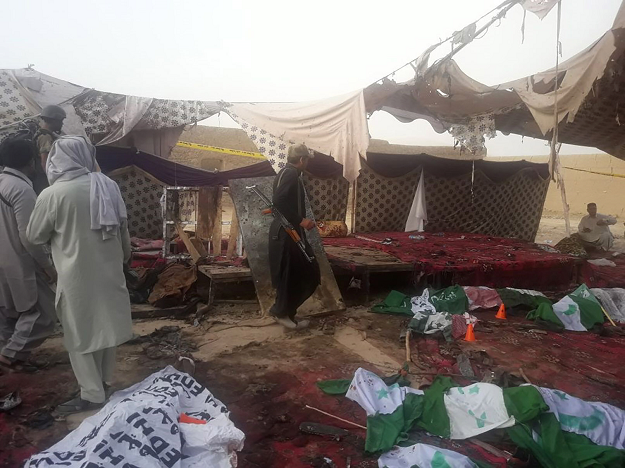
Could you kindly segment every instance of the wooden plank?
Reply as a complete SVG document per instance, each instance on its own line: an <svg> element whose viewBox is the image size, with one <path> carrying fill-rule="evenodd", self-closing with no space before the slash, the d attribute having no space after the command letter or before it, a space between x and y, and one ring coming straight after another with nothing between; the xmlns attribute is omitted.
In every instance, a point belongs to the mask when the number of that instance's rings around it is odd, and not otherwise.
<svg viewBox="0 0 625 468"><path fill-rule="evenodd" d="M210 239L212 225L211 214L212 209L211 198L212 187L200 187L198 194L197 217L196 236L204 241Z"/></svg>
<svg viewBox="0 0 625 468"><path fill-rule="evenodd" d="M208 257L208 253L205 247L203 242L200 238L196 237L190 239L191 242L195 247L198 252L202 258Z"/></svg>
<svg viewBox="0 0 625 468"><path fill-rule="evenodd" d="M198 251L191 241L188 235L184 231L182 226L179 221L175 221L175 225L178 236L180 237L192 258L192 262L195 264L202 257Z"/></svg>
<svg viewBox="0 0 625 468"><path fill-rule="evenodd" d="M239 220L235 209L232 215L232 219L227 251L227 258L233 258L236 254L236 246L238 241L239 235Z"/></svg>
<svg viewBox="0 0 625 468"><path fill-rule="evenodd" d="M330 261L335 258L342 262L346 262L365 267L370 271L411 271L414 267L410 264L402 261L385 252L373 249L365 249L336 246L324 246L326 253L330 258Z"/></svg>
<svg viewBox="0 0 625 468"><path fill-rule="evenodd" d="M215 256L222 256L222 220L223 214L222 201L222 197L223 191L221 185L217 191L215 200L216 208L216 213L214 221L212 236L213 254Z"/></svg>
<svg viewBox="0 0 625 468"><path fill-rule="evenodd" d="M228 267L208 265L203 265L198 267L198 271L210 278L217 281L225 279L240 279L242 280L251 279L251 269L244 267Z"/></svg>

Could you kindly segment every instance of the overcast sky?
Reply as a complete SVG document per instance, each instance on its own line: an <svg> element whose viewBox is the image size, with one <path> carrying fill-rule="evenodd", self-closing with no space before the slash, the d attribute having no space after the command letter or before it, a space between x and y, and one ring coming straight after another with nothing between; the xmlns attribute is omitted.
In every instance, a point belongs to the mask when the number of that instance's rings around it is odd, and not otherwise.
<svg viewBox="0 0 625 468"><path fill-rule="evenodd" d="M26 0L11 2L4 0L1 32L0 68L21 68L33 63L38 71L85 86L118 93L164 98L239 101L305 101L341 94L366 86L419 55L427 47L472 22L502 2L498 0L317 0L311 3L297 0L104 0ZM522 8L516 5L499 25L457 55L457 61L466 73L485 84L498 84L555 66L556 10L541 22L532 13L527 15L525 43L521 44ZM587 47L610 28L622 0L563 0L561 41L565 60ZM437 135L425 121L401 124L388 114L376 112L369 121L371 136L400 144L450 145L454 142L449 134ZM545 142L500 135L487 143L489 155L526 155L549 154ZM594 148L564 147L564 153L594 153ZM210 125L230 125L228 116L210 118Z"/></svg>

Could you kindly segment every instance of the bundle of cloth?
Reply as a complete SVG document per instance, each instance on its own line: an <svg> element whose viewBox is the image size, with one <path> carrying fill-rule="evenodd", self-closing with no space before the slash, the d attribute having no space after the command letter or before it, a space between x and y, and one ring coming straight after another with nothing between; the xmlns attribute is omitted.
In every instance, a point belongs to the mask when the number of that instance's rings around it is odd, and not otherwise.
<svg viewBox="0 0 625 468"><path fill-rule="evenodd" d="M574 291L555 303L539 291L510 288L493 289L488 287L460 286L455 285L441 290L425 289L421 295L412 297L397 291L392 291L383 302L372 307L372 312L404 315L412 317L409 328L420 333L429 334L441 331L445 337L459 338L469 323L475 323L476 319L468 313L478 309L492 309L503 305L507 308L522 307L529 311L527 319L535 321L541 321L558 329L574 331L587 331L605 321L605 309L615 322L625 323L625 291L617 288L605 289L590 289L585 285L581 285Z"/></svg>
<svg viewBox="0 0 625 468"><path fill-rule="evenodd" d="M605 403L584 401L561 391L530 385L506 388L482 382L463 387L458 386L448 377L438 376L431 386L424 391L396 384L390 385L372 372L359 368L351 381L343 385L343 395L359 404L367 415L366 452L382 454L378 462L380 467L484 467L489 465L456 452L418 442L420 430L439 437L454 440L466 440L496 429L503 430L516 445L532 453L543 467L585 467L589 466L618 467L625 466L625 411ZM337 385L331 386L327 381L319 384L320 389L331 387L337 395Z"/></svg>

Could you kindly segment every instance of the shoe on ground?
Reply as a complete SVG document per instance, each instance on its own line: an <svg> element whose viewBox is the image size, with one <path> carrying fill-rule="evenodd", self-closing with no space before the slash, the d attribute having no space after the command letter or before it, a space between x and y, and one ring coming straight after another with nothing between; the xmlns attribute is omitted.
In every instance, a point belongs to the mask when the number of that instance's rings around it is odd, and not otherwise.
<svg viewBox="0 0 625 468"><path fill-rule="evenodd" d="M56 412L60 414L65 415L74 414L89 411L97 410L103 407L104 403L94 403L83 399L79 396L60 405L56 406Z"/></svg>
<svg viewBox="0 0 625 468"><path fill-rule="evenodd" d="M293 321L286 317L279 317L273 316L274 321L288 329L297 329L297 324L293 322Z"/></svg>

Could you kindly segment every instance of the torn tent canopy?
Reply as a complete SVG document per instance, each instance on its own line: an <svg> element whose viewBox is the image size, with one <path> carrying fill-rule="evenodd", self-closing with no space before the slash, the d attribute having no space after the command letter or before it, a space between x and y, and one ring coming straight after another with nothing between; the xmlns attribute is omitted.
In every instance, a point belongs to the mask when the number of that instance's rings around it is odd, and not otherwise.
<svg viewBox="0 0 625 468"><path fill-rule="evenodd" d="M604 322L602 307L594 296L586 286L582 285L572 293L566 296L556 303L552 305L543 301L538 307L527 315L527 320L541 320L552 323L565 329L571 331L588 331L596 325Z"/></svg>

